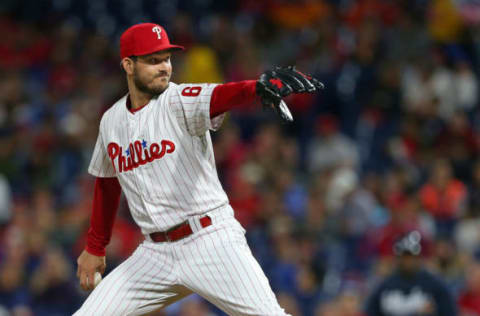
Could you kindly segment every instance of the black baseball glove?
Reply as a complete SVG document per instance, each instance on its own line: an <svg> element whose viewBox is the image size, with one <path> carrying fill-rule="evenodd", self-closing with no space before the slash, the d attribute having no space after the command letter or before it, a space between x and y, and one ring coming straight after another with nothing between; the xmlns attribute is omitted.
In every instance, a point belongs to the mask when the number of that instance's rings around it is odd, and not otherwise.
<svg viewBox="0 0 480 316"><path fill-rule="evenodd" d="M313 93L324 88L324 86L321 82L309 75L304 74L296 70L294 66L290 66L286 67L276 67L263 73L257 81L256 86L256 93L261 99L262 104L266 107L272 107L282 120L289 122L293 121L293 118L288 108L281 98L283 98L293 93Z"/></svg>

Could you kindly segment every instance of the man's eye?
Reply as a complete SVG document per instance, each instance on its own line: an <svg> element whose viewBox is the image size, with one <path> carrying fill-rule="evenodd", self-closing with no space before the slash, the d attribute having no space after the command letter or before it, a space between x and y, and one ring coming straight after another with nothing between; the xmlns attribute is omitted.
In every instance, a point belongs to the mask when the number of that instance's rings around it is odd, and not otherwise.
<svg viewBox="0 0 480 316"><path fill-rule="evenodd" d="M157 64L165 62L168 62L170 59L170 57L162 59L157 58L155 57L151 57L153 58L148 58L147 61L149 64Z"/></svg>

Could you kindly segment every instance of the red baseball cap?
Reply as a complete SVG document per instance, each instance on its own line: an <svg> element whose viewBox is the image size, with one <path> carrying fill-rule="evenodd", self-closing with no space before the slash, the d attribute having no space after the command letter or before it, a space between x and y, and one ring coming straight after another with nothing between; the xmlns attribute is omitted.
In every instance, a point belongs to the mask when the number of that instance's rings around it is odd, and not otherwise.
<svg viewBox="0 0 480 316"><path fill-rule="evenodd" d="M121 59L131 56L138 56L145 55L164 50L183 50L185 47L170 44L167 34L164 28L157 24L151 23L141 23L130 27L120 36L120 53Z"/></svg>

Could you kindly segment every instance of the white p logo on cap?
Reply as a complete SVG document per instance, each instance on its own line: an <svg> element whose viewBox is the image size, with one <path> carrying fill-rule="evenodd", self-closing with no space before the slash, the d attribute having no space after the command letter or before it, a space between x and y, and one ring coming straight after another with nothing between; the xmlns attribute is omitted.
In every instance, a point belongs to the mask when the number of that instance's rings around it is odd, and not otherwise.
<svg viewBox="0 0 480 316"><path fill-rule="evenodd" d="M161 39L161 31L162 31L160 27L159 26L155 26L152 28L152 32L153 32L157 33L158 39Z"/></svg>

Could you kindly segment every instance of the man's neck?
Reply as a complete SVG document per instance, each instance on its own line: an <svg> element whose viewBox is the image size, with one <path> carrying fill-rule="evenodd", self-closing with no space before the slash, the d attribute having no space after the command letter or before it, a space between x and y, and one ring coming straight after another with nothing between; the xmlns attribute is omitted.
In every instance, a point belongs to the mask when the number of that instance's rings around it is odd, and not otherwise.
<svg viewBox="0 0 480 316"><path fill-rule="evenodd" d="M142 92L135 89L130 89L129 96L131 104L131 108L134 110L143 106L149 102L153 97L152 95L145 93Z"/></svg>

